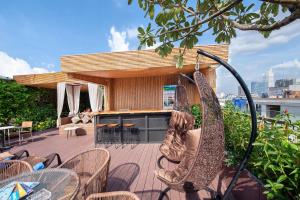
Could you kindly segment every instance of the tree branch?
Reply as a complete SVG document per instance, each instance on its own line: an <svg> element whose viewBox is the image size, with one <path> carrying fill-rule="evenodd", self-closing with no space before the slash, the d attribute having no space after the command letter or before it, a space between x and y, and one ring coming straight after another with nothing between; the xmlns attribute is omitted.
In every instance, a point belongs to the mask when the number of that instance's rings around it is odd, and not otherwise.
<svg viewBox="0 0 300 200"><path fill-rule="evenodd" d="M168 31L162 33L158 35L158 37L166 34L175 32L180 31L184 31L189 29L192 28L192 29L206 23L211 20L221 15L225 12L226 12L236 5L237 4L241 2L243 0L236 0L232 2L226 6L219 10L218 11L207 18L198 22L195 24L191 26L186 27L177 29L175 29Z"/></svg>
<svg viewBox="0 0 300 200"><path fill-rule="evenodd" d="M282 4L289 5L298 5L300 4L300 0L260 0L262 1L272 3L279 4L284 5Z"/></svg>
<svg viewBox="0 0 300 200"><path fill-rule="evenodd" d="M247 30L266 31L270 31L274 30L279 29L284 26L287 25L300 18L300 9L297 9L290 15L286 17L281 20L269 25L250 24L241 24L235 21L230 19L226 16L222 15L223 18L227 20L236 28L240 30Z"/></svg>

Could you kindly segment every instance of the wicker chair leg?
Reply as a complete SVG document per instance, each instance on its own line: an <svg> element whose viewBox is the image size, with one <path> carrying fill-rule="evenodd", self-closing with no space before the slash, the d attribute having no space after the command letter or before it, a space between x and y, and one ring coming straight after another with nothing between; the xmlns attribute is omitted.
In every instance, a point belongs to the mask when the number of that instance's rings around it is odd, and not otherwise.
<svg viewBox="0 0 300 200"><path fill-rule="evenodd" d="M167 188L160 192L160 194L158 200L163 200L163 199L167 194L168 190L169 192L171 188L169 187L168 187Z"/></svg>

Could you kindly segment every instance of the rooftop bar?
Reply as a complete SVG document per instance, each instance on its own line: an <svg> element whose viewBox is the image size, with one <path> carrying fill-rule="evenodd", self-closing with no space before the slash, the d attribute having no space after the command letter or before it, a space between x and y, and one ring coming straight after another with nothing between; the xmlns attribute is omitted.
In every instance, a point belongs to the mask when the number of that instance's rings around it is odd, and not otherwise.
<svg viewBox="0 0 300 200"><path fill-rule="evenodd" d="M126 131L124 124L132 124L131 130L135 132L138 142L143 143L148 143L159 142L163 140L166 131L168 127L169 119L172 111L162 110L136 110L134 111L117 111L105 112L97 114L94 119L95 127L97 130L97 124L118 124L118 131L120 132L121 142L124 143ZM101 141L98 141L96 136L96 143L101 143Z"/></svg>
<svg viewBox="0 0 300 200"><path fill-rule="evenodd" d="M174 56L178 54L179 48L174 48L171 55L164 58L160 57L154 50L147 50L71 55L66 55L61 57L61 72L40 74L24 75L15 76L14 78L18 83L33 87L48 88L57 89L59 97L61 87L58 86L63 86L63 92L69 88L69 92L67 91L68 99L73 99L73 104L78 97L74 96L74 89L80 86L80 90L88 91L94 118L93 123L85 124L75 124L87 134L95 134L95 143L99 143L103 142L102 136L107 134L110 135L109 142L115 142L119 143L128 142L128 132L134 133L138 142L145 143L161 142L163 140L169 121L174 101L174 89L179 82L186 88L187 97L190 105L199 103L199 96L196 86L188 80L180 77L181 72L191 77L196 61L196 50L200 48L212 53L226 60L228 59L228 45L208 45L206 46L197 46L192 49L186 51L184 58L184 65L181 69L175 67L176 63ZM217 63L213 60L200 56L200 70L205 76L210 86L214 89L216 88L216 69ZM91 84L98 85L101 90L100 105L96 109L90 97L94 95L99 95L95 90L91 94L90 87ZM66 120L61 118L58 125L60 128L59 134L64 133L65 127L72 126L70 118ZM73 105L73 115L81 111L74 109L76 105ZM60 104L64 102L62 98Z"/></svg>

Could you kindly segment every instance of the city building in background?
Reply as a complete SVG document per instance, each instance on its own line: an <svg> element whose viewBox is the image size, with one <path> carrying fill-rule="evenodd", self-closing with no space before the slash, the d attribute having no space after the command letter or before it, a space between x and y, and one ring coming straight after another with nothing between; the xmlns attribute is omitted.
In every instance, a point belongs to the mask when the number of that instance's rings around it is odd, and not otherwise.
<svg viewBox="0 0 300 200"><path fill-rule="evenodd" d="M292 119L293 121L300 120L300 99L292 99L284 98L280 99L270 98L254 98L254 101L256 108L257 113L261 116L269 118L273 118L277 115L282 113L283 111L287 111L293 115Z"/></svg>
<svg viewBox="0 0 300 200"><path fill-rule="evenodd" d="M238 86L238 96L241 97L245 97L245 93L241 86Z"/></svg>
<svg viewBox="0 0 300 200"><path fill-rule="evenodd" d="M267 71L263 78L265 83L266 81L267 83L267 87L270 88L270 87L274 87L274 74L272 70L273 69L271 69Z"/></svg>
<svg viewBox="0 0 300 200"><path fill-rule="evenodd" d="M264 95L268 93L268 83L264 81L253 81L255 82L251 82L251 93L256 96L262 97Z"/></svg>

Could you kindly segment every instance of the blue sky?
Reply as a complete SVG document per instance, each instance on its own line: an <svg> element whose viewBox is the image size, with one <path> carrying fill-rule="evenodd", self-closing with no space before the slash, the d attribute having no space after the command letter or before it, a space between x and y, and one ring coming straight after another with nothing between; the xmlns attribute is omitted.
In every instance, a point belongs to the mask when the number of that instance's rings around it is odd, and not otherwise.
<svg viewBox="0 0 300 200"><path fill-rule="evenodd" d="M72 54L102 52L137 49L136 27L148 24L149 19L144 17L144 13L135 3L131 6L127 6L127 0L113 0L109 1L89 0L82 1L76 0L55 0L47 1L33 0L21 1L12 0L8 1L1 1L0 8L0 74L6 76L18 74L60 71L59 61L60 55ZM240 32L237 38L233 40L230 49L230 63L235 66L248 83L252 80L259 80L268 69L274 69L275 76L282 77L300 78L300 20L282 29L273 33L269 39L265 39L255 32ZM218 92L236 93L238 87L226 71L218 68ZM208 34L204 37L199 39L200 44L214 44L214 38Z"/></svg>

